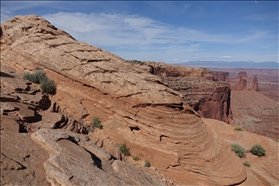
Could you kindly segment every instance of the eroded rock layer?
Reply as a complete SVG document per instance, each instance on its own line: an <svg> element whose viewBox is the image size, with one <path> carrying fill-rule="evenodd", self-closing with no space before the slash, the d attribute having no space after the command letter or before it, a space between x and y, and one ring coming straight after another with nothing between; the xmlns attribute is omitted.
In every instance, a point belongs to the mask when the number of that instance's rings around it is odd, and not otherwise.
<svg viewBox="0 0 279 186"><path fill-rule="evenodd" d="M229 83L229 73L223 72L212 72L205 68L201 69L197 68L181 66L174 66L161 63L147 62L143 64L150 67L150 72L162 78L162 81L167 85L174 90L178 91L183 97L184 102L189 105L197 112L203 117L208 118L216 119L227 123L232 122L232 115L230 105L230 96L231 92ZM141 67L143 66L139 65Z"/></svg>
<svg viewBox="0 0 279 186"><path fill-rule="evenodd" d="M104 128L100 133L98 141L105 141L109 139L116 143L126 142L131 151L142 153L142 158L150 160L151 164L155 166L178 184L195 184L230 185L243 182L246 178L246 171L243 165L230 149L228 145L213 132L209 130L193 109L184 103L179 93L165 86L161 79L147 72L104 50L83 43L79 43L68 34L56 28L45 20L34 15L28 16L18 16L1 24L2 31L1 42L1 66L12 66L17 74L38 69L44 69L48 76L52 78L57 84L57 93L49 98L51 102L50 108L61 112L85 125L91 122L94 117L100 117ZM79 176L63 175L52 175L47 171L56 167L46 165L54 162L47 161L43 164L47 174L47 181L53 184L58 183L62 180L73 180L73 184L79 182ZM58 146L67 146L71 149L77 144L61 140ZM56 145L41 144L49 153ZM114 168L121 171L121 165L114 165ZM107 149L114 149L107 142ZM84 156L89 156L83 151Z"/></svg>

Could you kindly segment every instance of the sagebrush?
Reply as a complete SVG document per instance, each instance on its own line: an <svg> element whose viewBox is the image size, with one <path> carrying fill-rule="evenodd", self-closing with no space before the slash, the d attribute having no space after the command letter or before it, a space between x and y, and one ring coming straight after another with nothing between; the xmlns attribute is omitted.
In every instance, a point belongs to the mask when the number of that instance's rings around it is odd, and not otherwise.
<svg viewBox="0 0 279 186"><path fill-rule="evenodd" d="M250 150L251 153L260 157L263 156L265 156L266 151L261 145L257 144L253 146L252 147Z"/></svg>
<svg viewBox="0 0 279 186"><path fill-rule="evenodd" d="M23 78L37 84L40 84L40 88L41 88L43 93L54 94L56 93L56 85L53 80L50 79L46 76L44 71L40 70L33 73L29 73L29 72L23 74Z"/></svg>
<svg viewBox="0 0 279 186"><path fill-rule="evenodd" d="M246 151L244 147L239 144L232 144L231 146L231 150L235 152L237 156L241 158L246 156Z"/></svg>

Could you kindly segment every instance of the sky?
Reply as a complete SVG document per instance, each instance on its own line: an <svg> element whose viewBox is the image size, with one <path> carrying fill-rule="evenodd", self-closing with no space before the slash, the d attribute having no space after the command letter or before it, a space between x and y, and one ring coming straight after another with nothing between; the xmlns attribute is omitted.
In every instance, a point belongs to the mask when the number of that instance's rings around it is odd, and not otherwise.
<svg viewBox="0 0 279 186"><path fill-rule="evenodd" d="M28 1L1 1L1 23L17 15L22 15L35 14L44 18L58 28L67 32L77 40L109 51L127 60L153 61L174 64L190 61L247 61L262 62L273 61L278 63L278 1Z"/></svg>

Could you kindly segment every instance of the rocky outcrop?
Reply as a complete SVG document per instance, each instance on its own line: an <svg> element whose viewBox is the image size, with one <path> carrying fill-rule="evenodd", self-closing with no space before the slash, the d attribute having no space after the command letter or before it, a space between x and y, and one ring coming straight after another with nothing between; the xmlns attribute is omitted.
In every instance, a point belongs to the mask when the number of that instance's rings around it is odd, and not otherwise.
<svg viewBox="0 0 279 186"><path fill-rule="evenodd" d="M250 88L249 89L249 90L260 91L259 89L257 75L254 75L252 82L252 84Z"/></svg>
<svg viewBox="0 0 279 186"><path fill-rule="evenodd" d="M26 81L15 73L10 73L11 69L5 66L1 66L3 71L1 74L1 140L1 173L1 184L6 185L83 185L87 184L92 185L113 185L117 183L121 185L165 185L154 177L138 168L127 163L117 160L109 154L89 140L86 136L79 134L84 132L85 127L73 119L63 115L57 104L51 104L47 94L42 94L39 88L35 85ZM34 143L31 138L39 144ZM49 157L45 151L49 152Z"/></svg>
<svg viewBox="0 0 279 186"><path fill-rule="evenodd" d="M187 105L178 92L166 86L159 77L155 76L115 55L101 49L83 43L79 43L66 33L56 28L45 20L34 15L28 16L19 16L7 21L1 25L3 33L1 39L1 65L13 67L17 74L38 69L44 69L47 75L57 83L57 91L55 95L49 97L51 104L50 109L52 108L84 125L90 124L94 117L98 117L102 121L103 129L97 129L93 131L95 138L90 140L99 145L111 155L117 149L113 144L126 143L132 155L138 154L141 159L150 161L151 165L171 179L177 184L202 185L228 185L239 184L247 178L246 169L241 162L230 149L229 145L214 132L208 129L206 125L191 107ZM43 144L45 138L57 134L50 129L39 129L32 138L50 153L54 152L44 165L47 181L52 184L65 183L73 184L79 182L82 175L78 175L81 168L70 164L80 160L76 157L76 150L80 152L83 160L92 165L89 171L95 171L99 178L90 178L89 173L84 173L85 178L95 183L108 178L101 175L102 170L93 165L94 159L84 148L77 140L63 140L70 136L66 129L61 140L47 141ZM123 162L119 162L110 166L115 172L125 172L123 182L130 184L130 179L127 172L132 169L123 166ZM68 161L64 159L58 159L55 153L59 153L61 149L65 149ZM54 170L60 166L61 170ZM121 180L117 183L122 184ZM60 163L58 167L56 163Z"/></svg>
<svg viewBox="0 0 279 186"><path fill-rule="evenodd" d="M242 77L244 79L248 80L249 78L246 71L241 71L238 73L238 77Z"/></svg>
<svg viewBox="0 0 279 186"><path fill-rule="evenodd" d="M246 72L244 71L240 71L242 72L239 72L237 77L235 79L237 82L232 86L232 90L239 91L247 90L251 91L249 90L256 91L260 91L258 83L257 75L254 75L252 82L251 81L248 76ZM251 82L251 86L249 87L247 86L248 82Z"/></svg>
<svg viewBox="0 0 279 186"><path fill-rule="evenodd" d="M240 91L245 90L246 90L247 86L247 79L245 79L241 76L238 78L239 80L236 84L232 86L232 90Z"/></svg>
<svg viewBox="0 0 279 186"><path fill-rule="evenodd" d="M44 168L46 172L46 180L53 185L88 185L159 185L163 185L163 184L143 171L133 166L119 160L114 160L111 155L106 152L101 148L97 146L82 135L58 130L48 129L42 129L32 134L31 138L43 147L49 154L49 158L44 163Z"/></svg>
<svg viewBox="0 0 279 186"><path fill-rule="evenodd" d="M208 118L216 119L227 123L232 122L232 115L230 107L230 87L228 83L229 81L229 73L223 72L212 72L204 68L202 69L189 67L168 65L163 63L148 62L144 63L144 64L150 67L152 73L162 78L162 81L167 85L174 90L178 91L182 96L185 103L190 105L193 109L203 117Z"/></svg>
<svg viewBox="0 0 279 186"><path fill-rule="evenodd" d="M211 73L213 76L214 81L229 82L230 82L230 74L229 72L215 71L211 71Z"/></svg>

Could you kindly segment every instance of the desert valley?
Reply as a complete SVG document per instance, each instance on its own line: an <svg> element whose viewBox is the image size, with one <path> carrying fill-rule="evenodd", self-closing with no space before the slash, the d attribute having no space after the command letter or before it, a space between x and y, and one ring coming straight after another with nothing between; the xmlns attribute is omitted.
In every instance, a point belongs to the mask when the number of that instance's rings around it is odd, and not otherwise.
<svg viewBox="0 0 279 186"><path fill-rule="evenodd" d="M17 16L1 24L1 143L1 185L68 185L222 185L279 185L279 130L278 121L279 95L278 70L201 68L172 65L161 62L126 60L110 52L83 42L79 42L68 33L54 26L46 20L36 15Z"/></svg>

